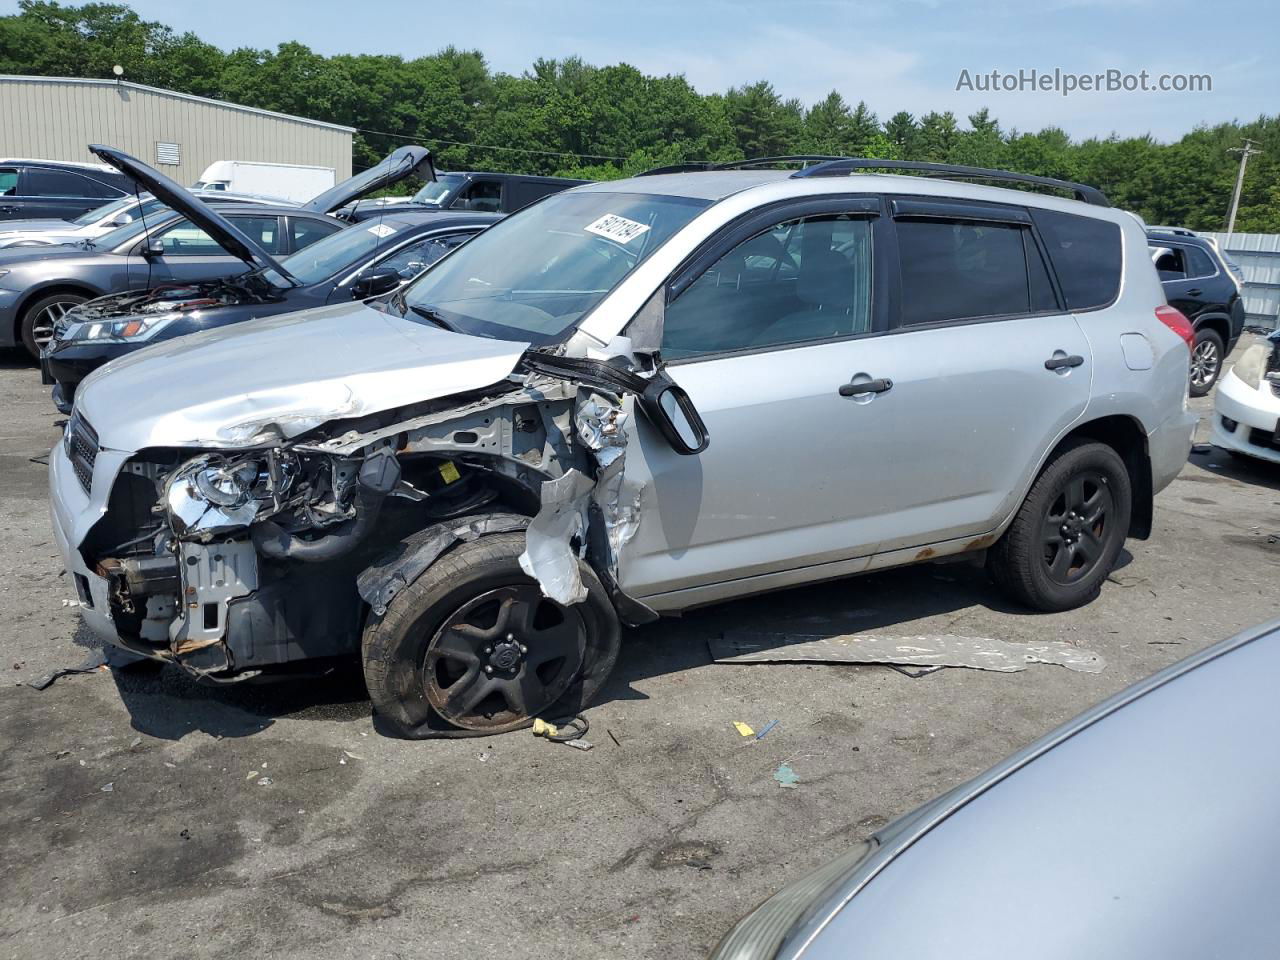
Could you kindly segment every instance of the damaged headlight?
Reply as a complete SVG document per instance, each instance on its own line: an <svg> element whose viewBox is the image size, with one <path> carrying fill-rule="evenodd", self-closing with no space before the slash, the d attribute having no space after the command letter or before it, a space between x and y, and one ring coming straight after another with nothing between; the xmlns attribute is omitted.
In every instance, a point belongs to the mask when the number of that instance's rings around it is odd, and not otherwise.
<svg viewBox="0 0 1280 960"><path fill-rule="evenodd" d="M135 342L149 339L182 315L179 311L142 317L138 316L117 320L97 321L73 324L64 335L64 339L75 341L94 341Z"/></svg>
<svg viewBox="0 0 1280 960"><path fill-rule="evenodd" d="M248 501L262 471L261 465L256 460L232 464L226 463L206 466L194 474L194 483L200 494L211 503L223 507L240 507Z"/></svg>
<svg viewBox="0 0 1280 960"><path fill-rule="evenodd" d="M187 463L174 472L167 484L165 495L167 511L176 534L183 535L222 533L246 527L255 520L262 506L273 492L266 489L266 465L257 458L228 459L217 455L208 455ZM289 481L285 474L274 492L280 494Z"/></svg>

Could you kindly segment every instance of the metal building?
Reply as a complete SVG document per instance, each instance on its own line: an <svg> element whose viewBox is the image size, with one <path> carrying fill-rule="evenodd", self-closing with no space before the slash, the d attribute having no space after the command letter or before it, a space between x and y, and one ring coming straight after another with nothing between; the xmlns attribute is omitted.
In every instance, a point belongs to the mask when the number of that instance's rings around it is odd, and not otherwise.
<svg viewBox="0 0 1280 960"><path fill-rule="evenodd" d="M1244 277L1244 297L1246 309L1246 323L1268 329L1280 328L1280 234L1231 233L1206 233L1200 235L1216 240L1220 248L1241 267Z"/></svg>
<svg viewBox="0 0 1280 960"><path fill-rule="evenodd" d="M213 160L231 160L307 164L334 168L338 181L351 176L353 128L122 81L0 75L0 156L76 161L97 161L86 149L88 143L100 143L121 149L154 166L182 185L193 184Z"/></svg>

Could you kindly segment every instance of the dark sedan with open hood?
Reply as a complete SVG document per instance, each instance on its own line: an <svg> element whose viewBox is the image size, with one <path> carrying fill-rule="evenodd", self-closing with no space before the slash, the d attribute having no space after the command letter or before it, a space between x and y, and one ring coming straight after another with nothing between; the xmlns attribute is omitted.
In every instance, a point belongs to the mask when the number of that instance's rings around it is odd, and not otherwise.
<svg viewBox="0 0 1280 960"><path fill-rule="evenodd" d="M327 214L366 194L430 166L429 152L421 147L401 147L372 168L333 187L302 206L236 204L230 207L205 203L152 168L113 148L92 145L90 149L161 201L167 211L162 217L140 219L94 240L59 248L20 248L0 253L0 347L22 343L35 356L52 334L54 325L70 308L105 294L152 288L162 284L215 279L242 271L246 262L251 268L278 267L277 256L291 253L342 228L344 224Z"/></svg>
<svg viewBox="0 0 1280 960"><path fill-rule="evenodd" d="M443 255L499 219L500 215L438 211L398 215L360 224L330 236L281 260L283 272L263 267L230 278L109 295L77 307L59 322L43 355L44 374L55 381L52 399L61 411L69 414L77 385L92 371L116 358L164 340L268 316L385 294L407 282Z"/></svg>

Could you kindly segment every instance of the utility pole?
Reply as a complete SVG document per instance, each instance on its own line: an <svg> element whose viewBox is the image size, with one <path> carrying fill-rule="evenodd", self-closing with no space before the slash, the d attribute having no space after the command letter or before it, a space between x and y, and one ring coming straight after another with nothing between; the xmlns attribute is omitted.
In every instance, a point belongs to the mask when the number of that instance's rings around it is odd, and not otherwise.
<svg viewBox="0 0 1280 960"><path fill-rule="evenodd" d="M1245 138L1243 147L1229 149L1228 152L1240 154L1240 165L1231 204L1227 229L1227 243L1230 243L1234 229L1248 158L1253 155L1260 154L1264 151L1255 148L1256 141Z"/></svg>

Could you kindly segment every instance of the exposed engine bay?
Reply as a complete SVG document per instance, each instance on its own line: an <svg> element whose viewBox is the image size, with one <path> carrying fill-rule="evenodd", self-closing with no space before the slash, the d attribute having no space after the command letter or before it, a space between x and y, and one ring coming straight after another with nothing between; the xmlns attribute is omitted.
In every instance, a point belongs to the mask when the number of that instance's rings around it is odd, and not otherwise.
<svg viewBox="0 0 1280 960"><path fill-rule="evenodd" d="M525 529L527 547L519 563L547 597L566 605L585 598L577 561L584 557L607 588L622 620L638 624L657 616L617 588L617 557L638 524L640 495L623 476L627 422L649 384L671 385L664 372L631 362L572 359L531 351L508 379L486 390L353 419L336 419L285 439L285 431L269 423L255 424L250 438L236 449L147 449L130 458L115 481L106 513L79 548L88 567L110 583L110 613L122 642L137 653L171 661L209 679L240 679L271 666L354 651L365 611L383 612L394 594L453 544L495 530Z"/></svg>
<svg viewBox="0 0 1280 960"><path fill-rule="evenodd" d="M149 315L161 313L184 312L226 305L270 302L278 297L278 290L257 272L238 276L199 282L164 285L145 290L134 290L103 296L81 305L77 310L77 322L92 322L134 315Z"/></svg>

